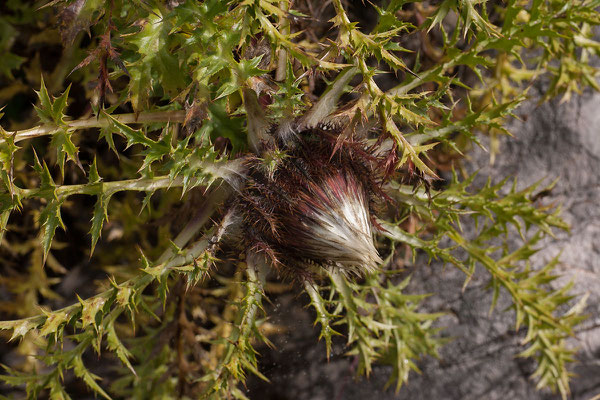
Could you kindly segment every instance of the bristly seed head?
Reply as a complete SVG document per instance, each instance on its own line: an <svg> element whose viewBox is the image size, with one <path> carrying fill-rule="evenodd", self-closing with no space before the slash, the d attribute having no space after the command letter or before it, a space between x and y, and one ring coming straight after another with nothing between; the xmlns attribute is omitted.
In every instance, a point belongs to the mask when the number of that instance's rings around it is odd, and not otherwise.
<svg viewBox="0 0 600 400"><path fill-rule="evenodd" d="M310 192L303 192L301 201L297 204L297 208L301 215L300 224L293 224L289 227L309 259L327 260L331 263L357 275L373 272L381 260L373 243L367 195L361 185L351 173L339 172L325 178L320 184L311 183Z"/></svg>
<svg viewBox="0 0 600 400"><path fill-rule="evenodd" d="M277 163L264 164L268 159L263 152L263 158L248 156L246 162L248 179L235 206L242 214L245 246L266 254L275 267L295 278L308 278L314 265L337 268L347 273L363 275L374 271L381 260L374 245L371 218L373 205L380 192L380 177L376 172L371 154L361 142L340 145L335 127L328 126L326 130L321 127L300 132L292 145L281 141L277 147L265 151L286 156L277 158Z"/></svg>

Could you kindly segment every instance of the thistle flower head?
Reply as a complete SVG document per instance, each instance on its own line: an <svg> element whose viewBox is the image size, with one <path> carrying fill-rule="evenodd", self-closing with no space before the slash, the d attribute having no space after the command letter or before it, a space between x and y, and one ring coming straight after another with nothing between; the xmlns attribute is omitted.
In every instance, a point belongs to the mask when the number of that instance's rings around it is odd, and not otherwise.
<svg viewBox="0 0 600 400"><path fill-rule="evenodd" d="M280 148L264 151L262 157L253 156L247 157L247 182L236 204L243 217L244 236L248 239L246 245L266 253L275 266L294 277L306 277L315 265L331 268L339 268L344 272L360 275L372 272L381 261L373 241L371 218L373 199L378 186L376 177L364 146L340 146L332 129L314 128L297 134L294 143L280 142ZM278 162L265 169L265 154L269 151L280 154L285 151L285 156L278 157Z"/></svg>
<svg viewBox="0 0 600 400"><path fill-rule="evenodd" d="M308 190L301 193L300 200L294 207L298 212L299 218L295 221L291 220L287 230L298 242L299 250L304 252L309 259L324 260L328 263L360 275L374 271L377 265L381 260L373 243L368 200L364 189L355 176L347 171L339 171L317 183L311 182Z"/></svg>

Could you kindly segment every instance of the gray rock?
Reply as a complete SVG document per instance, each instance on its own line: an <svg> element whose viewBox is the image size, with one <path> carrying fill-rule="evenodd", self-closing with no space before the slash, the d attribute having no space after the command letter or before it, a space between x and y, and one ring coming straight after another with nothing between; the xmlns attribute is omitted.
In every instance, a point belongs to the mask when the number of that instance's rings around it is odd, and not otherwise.
<svg viewBox="0 0 600 400"><path fill-rule="evenodd" d="M397 394L392 390L382 390L390 371L385 367L376 367L370 379L354 381L355 360L343 356L343 342L338 343L331 361L327 362L323 342L317 344L318 328L312 328L312 312L300 306L309 302L306 297L291 296L273 313L273 322L291 326L290 332L276 339L276 350L263 349L262 370L271 380L271 385L250 380L248 397L259 399L335 400L340 399L491 399L559 399L559 395L537 390L530 377L536 367L533 361L514 357L523 349L519 344L522 334L514 331L514 313L501 311L509 300L502 296L496 311L489 315L491 295L485 288L488 277L481 268L465 291L461 292L465 275L453 268L421 262L414 268L410 291L436 293L423 306L428 310L449 312L439 323L445 327L444 334L455 339L442 349L439 360L427 359L420 362L421 374L413 374L408 384ZM554 284L561 285L573 279L575 293L588 296L586 312L590 317L581 325L570 344L580 349L573 371L576 375L572 382L572 398L587 400L600 393L600 209L600 94L587 93L562 105L558 100L538 106L533 100L516 110L523 120L512 120L509 126L516 138L502 138L500 150L494 165L489 165L489 155L480 150L472 152L470 170L480 169L481 184L489 175L495 182L507 176L517 176L519 187L525 187L543 179L548 183L558 177L559 181L550 194L542 200L546 204L562 204L562 216L571 226L571 233L557 232L555 238L546 239L541 250L530 259L534 267L541 267L552 258L561 253L559 270L564 277Z"/></svg>

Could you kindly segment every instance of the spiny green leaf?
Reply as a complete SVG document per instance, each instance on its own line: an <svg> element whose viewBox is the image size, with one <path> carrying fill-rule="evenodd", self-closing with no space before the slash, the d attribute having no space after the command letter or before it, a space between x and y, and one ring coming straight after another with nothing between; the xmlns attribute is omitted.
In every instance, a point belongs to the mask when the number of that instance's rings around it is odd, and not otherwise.
<svg viewBox="0 0 600 400"><path fill-rule="evenodd" d="M115 282L113 278L109 278L110 283L112 287L116 290L116 296L115 298L118 305L122 307L129 307L132 311L133 309L131 301L135 291L129 284L123 284L119 285Z"/></svg>
<svg viewBox="0 0 600 400"><path fill-rule="evenodd" d="M120 153L117 150L115 146L113 135L115 133L113 127L109 124L108 126L104 126L100 128L100 132L99 137L100 139L104 139L107 143L109 147L118 158L120 157Z"/></svg>
<svg viewBox="0 0 600 400"><path fill-rule="evenodd" d="M57 338L61 338L64 326L68 321L69 315L64 312L59 311L53 312L46 313L46 320L40 329L40 336L46 336L52 334Z"/></svg>
<svg viewBox="0 0 600 400"><path fill-rule="evenodd" d="M11 213L12 210L1 211L3 212L0 215L0 244L1 246L4 235L7 230L7 227L8 223Z"/></svg>
<svg viewBox="0 0 600 400"><path fill-rule="evenodd" d="M74 162L83 170L78 158L78 150L70 138L74 130L68 127L64 120L64 111L66 107L70 88L70 85L60 97L51 100L42 76L41 85L41 90L37 92L40 102L40 107L35 107L39 117L45 124L49 124L57 128L56 132L52 136L51 146L56 148L57 154L57 158L61 171L61 175L64 175L64 163L66 159Z"/></svg>
<svg viewBox="0 0 600 400"><path fill-rule="evenodd" d="M78 300L81 305L81 314L80 321L81 319L82 328L86 328L87 326L92 325L97 328L96 318L97 314L101 311L106 302L106 299L100 296L91 298L86 300L83 300L77 295Z"/></svg>
<svg viewBox="0 0 600 400"><path fill-rule="evenodd" d="M188 290L193 286L197 284L200 280L206 277L210 269L218 259L214 256L212 251L207 250L194 259L194 262L190 265L175 268L175 270L186 273L186 279L187 283L186 285Z"/></svg>
<svg viewBox="0 0 600 400"><path fill-rule="evenodd" d="M9 341L12 341L18 338L24 338L27 333L33 329L37 328L37 324L29 320L25 319L18 321L13 321L10 325L3 322L4 321L0 322L0 329L12 329L13 333Z"/></svg>
<svg viewBox="0 0 600 400"><path fill-rule="evenodd" d="M146 108L149 96L152 89L152 71L150 65L145 63L140 63L134 67L130 66L129 68L131 79L129 85L129 96L133 109L137 111L140 111ZM113 139L108 140L108 135L104 135L110 147ZM113 143L111 147L115 147Z"/></svg>
<svg viewBox="0 0 600 400"><path fill-rule="evenodd" d="M99 386L97 382L100 378L89 371L85 366L83 362L81 354L77 354L72 360L72 364L73 370L76 376L82 379L90 389L92 389L95 393L99 394L107 400L111 400L111 397Z"/></svg>
<svg viewBox="0 0 600 400"><path fill-rule="evenodd" d="M70 83L66 90L58 97L54 99L51 109L51 114L54 121L58 124L64 124L63 117L64 119L64 112L67 106L68 97L71 86Z"/></svg>
<svg viewBox="0 0 600 400"><path fill-rule="evenodd" d="M489 22L485 14L483 16L476 10L476 5L482 4L481 7L482 11L485 12L487 0L458 0L458 6L460 10L464 21L463 36L465 36L467 31L471 26L473 24L487 35L494 36L498 36L500 35L495 26Z"/></svg>
<svg viewBox="0 0 600 400"><path fill-rule="evenodd" d="M396 141L402 150L402 157L400 162L400 166L409 159L410 159L419 170L433 177L437 177L437 175L421 160L418 152L419 148L415 148L408 142L390 117L386 117L385 126L386 129Z"/></svg>
<svg viewBox="0 0 600 400"><path fill-rule="evenodd" d="M172 146L174 131L173 127L167 125L163 130L160 140L155 143L151 145L140 154L144 156L144 160L141 167L140 167L139 171L148 170L151 165L156 161L160 161L162 159L166 156L173 154ZM188 139L182 141L187 145Z"/></svg>
<svg viewBox="0 0 600 400"><path fill-rule="evenodd" d="M147 147L151 147L151 148L159 143L147 137L146 137L141 129L134 129L123 123L119 121L108 113L103 113L109 122L109 126L111 127L113 131L118 133L124 136L127 140L127 148L135 144L141 144Z"/></svg>
<svg viewBox="0 0 600 400"><path fill-rule="evenodd" d="M70 84L67 88L58 98L51 99L46 87L42 76L40 91L35 91L40 101L40 107L34 106L42 122L56 126L65 126L64 117L64 111L67 105L68 97L70 89Z"/></svg>
<svg viewBox="0 0 600 400"><path fill-rule="evenodd" d="M137 374L131 363L129 359L133 356L131 353L122 343L117 335L115 330L114 323L109 323L106 329L106 337L108 349L116 354L123 364L137 377Z"/></svg>
<svg viewBox="0 0 600 400"><path fill-rule="evenodd" d="M14 155L19 149L19 147L15 145L15 134L10 134L0 127L0 137L4 139L4 142L0 146L0 153L1 175L2 181L9 192L12 196L14 194L13 185L14 173L13 169ZM3 115L0 112L0 117Z"/></svg>
<svg viewBox="0 0 600 400"><path fill-rule="evenodd" d="M341 334L333 329L331 326L333 318L337 316L327 311L324 300L319 293L317 287L313 287L314 283L306 282L305 285L305 289L311 300L310 304L311 304L317 313L317 317L314 324L320 323L321 327L321 332L319 338L325 340L327 359L330 357L332 342L332 336Z"/></svg>
<svg viewBox="0 0 600 400"><path fill-rule="evenodd" d="M240 85L239 85L237 77L232 74L231 79L226 82L222 85L220 87L218 91L214 100L218 100L227 96L228 96L233 93L240 89Z"/></svg>
<svg viewBox="0 0 600 400"><path fill-rule="evenodd" d="M40 224L42 227L42 246L44 254L44 264L48 254L56 229L59 225L63 230L67 230L62 220L60 209L64 200L55 200L50 201L49 203L40 214Z"/></svg>
<svg viewBox="0 0 600 400"><path fill-rule="evenodd" d="M101 233L104 221L108 221L108 211L107 209L111 196L109 195L102 194L97 196L97 200L94 209L92 220L92 225L90 229L91 242L90 257L93 253L96 245Z"/></svg>
<svg viewBox="0 0 600 400"><path fill-rule="evenodd" d="M448 14L452 6L456 4L456 0L444 0L438 7L437 9L430 19L427 24L428 26L428 32L435 27L441 25L443 20Z"/></svg>
<svg viewBox="0 0 600 400"><path fill-rule="evenodd" d="M80 162L78 156L78 148L74 144L71 139L74 130L66 128L59 128L52 137L51 146L56 148L57 156L57 160L61 171L61 175L64 176L64 167L65 159L74 162L83 172L83 167Z"/></svg>
<svg viewBox="0 0 600 400"><path fill-rule="evenodd" d="M142 30L131 37L131 42L137 46L141 58L128 67L131 77L129 88L129 94L134 110L141 111L145 106L154 81L153 77L157 76L161 86L165 91L175 95L177 90L185 88L185 74L181 69L177 56L173 54L171 47L173 43L173 39L178 37L174 35L169 35L171 28L171 20L166 16L160 15L160 10L155 10L148 17L143 26Z"/></svg>
<svg viewBox="0 0 600 400"><path fill-rule="evenodd" d="M49 396L51 400L71 400L71 398L65 390L62 383L61 378L61 374L57 372L53 374L51 379L49 381L46 386L50 391Z"/></svg>
<svg viewBox="0 0 600 400"><path fill-rule="evenodd" d="M97 183L101 181L101 178L98 173L97 166L97 160L95 155L94 158L89 170L88 177L88 182L91 183Z"/></svg>
<svg viewBox="0 0 600 400"><path fill-rule="evenodd" d="M36 153L34 149L34 164L33 168L40 178L41 182L40 189L43 190L52 190L52 197L56 197L54 193L56 186L52 177L45 162L44 162L42 166Z"/></svg>
<svg viewBox="0 0 600 400"><path fill-rule="evenodd" d="M41 84L40 91L36 91L40 102L40 107L35 107L37 113L43 123L55 123L55 122L52 116L52 102L47 91L44 80L42 75L41 80Z"/></svg>
<svg viewBox="0 0 600 400"><path fill-rule="evenodd" d="M20 386L25 385L29 386L31 383L35 383L39 380L39 376L34 373L24 373L11 368L5 365L0 365L9 375L0 375L0 380L11 386ZM36 396L34 397L37 398L37 393L42 389L40 388L36 391L28 391L28 395Z"/></svg>

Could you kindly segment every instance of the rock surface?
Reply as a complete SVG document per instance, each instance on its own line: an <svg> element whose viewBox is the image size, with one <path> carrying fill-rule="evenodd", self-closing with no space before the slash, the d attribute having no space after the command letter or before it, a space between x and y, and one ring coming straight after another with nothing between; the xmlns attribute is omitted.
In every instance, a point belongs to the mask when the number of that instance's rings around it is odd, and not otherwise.
<svg viewBox="0 0 600 400"><path fill-rule="evenodd" d="M521 337L514 332L514 314L502 311L502 303L508 304L507 299L501 299L496 311L489 316L491 296L485 289L488 277L483 273L477 274L465 291L461 292L464 275L455 269L432 264L419 263L413 272L411 291L437 293L424 305L427 309L449 313L441 322L447 335L455 339L442 349L440 360L426 359L420 363L421 375L413 374L408 384L397 394L392 389L383 391L388 375L387 367L376 367L370 379L355 381L353 359L342 356L343 350L340 343L330 361L326 361L324 343L318 341L318 328L312 328L313 314L301 305L308 304L308 298L290 296L280 298L272 311L273 321L290 327L288 333L276 339L276 350L262 349L261 369L272 382L268 385L251 379L248 396L252 399L304 400L371 399L450 399L454 400L481 399L560 399L560 395L536 391L534 382L529 378L535 369L535 362L514 357L522 348L519 344ZM493 166L489 164L489 156L481 150L472 153L470 170L481 169L480 178L490 176L495 182L507 176L515 176L522 188L543 179L548 183L559 177L557 185L543 200L545 204L562 204L562 216L571 226L571 233L558 232L555 238L545 240L542 250L532 257L532 265L539 267L561 252L559 271L565 276L555 284L575 281L574 293L588 296L586 313L590 316L580 327L572 344L580 349L573 371L576 375L571 386L573 399L588 400L600 394L600 206L600 93L587 93L564 104L557 100L538 106L533 100L516 111L522 120L513 120L509 126L516 138L501 138L500 151Z"/></svg>

